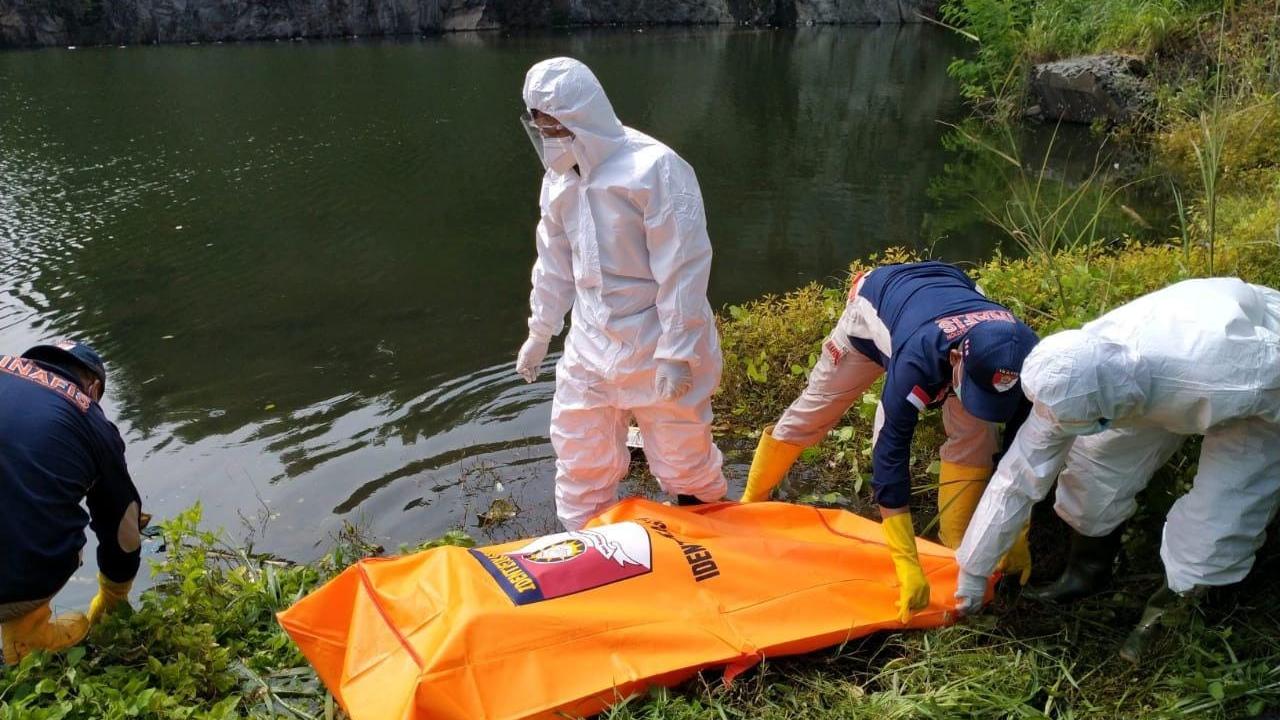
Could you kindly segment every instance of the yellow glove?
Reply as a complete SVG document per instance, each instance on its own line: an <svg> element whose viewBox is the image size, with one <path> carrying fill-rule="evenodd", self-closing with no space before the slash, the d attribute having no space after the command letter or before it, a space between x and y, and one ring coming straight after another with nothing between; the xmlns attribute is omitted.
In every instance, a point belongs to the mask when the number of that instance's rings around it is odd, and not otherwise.
<svg viewBox="0 0 1280 720"><path fill-rule="evenodd" d="M882 519L882 526L900 585L899 618L902 623L907 623L914 612L924 609L929 604L930 590L928 582L919 563L910 512L904 512Z"/></svg>
<svg viewBox="0 0 1280 720"><path fill-rule="evenodd" d="M1007 575L1019 575L1019 584L1024 587L1030 579L1032 568L1032 561L1029 549L1028 537L1029 525L1023 528L1010 549L1001 560L996 569Z"/></svg>
<svg viewBox="0 0 1280 720"><path fill-rule="evenodd" d="M99 591L91 601L87 615L90 625L96 624L108 612L114 609L122 603L127 603L128 595L132 586L133 580L117 583L109 579L101 573L98 573Z"/></svg>

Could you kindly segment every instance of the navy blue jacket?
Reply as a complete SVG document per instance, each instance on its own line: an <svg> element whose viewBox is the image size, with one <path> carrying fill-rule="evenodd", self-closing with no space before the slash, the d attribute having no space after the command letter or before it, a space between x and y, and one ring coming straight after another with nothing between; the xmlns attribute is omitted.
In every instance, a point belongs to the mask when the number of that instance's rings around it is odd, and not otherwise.
<svg viewBox="0 0 1280 720"><path fill-rule="evenodd" d="M126 467L123 441L115 425L106 419L101 407L78 386L74 372L46 363L0 354L0 603L35 600L54 595L76 571L85 542L84 527L91 525L98 539L97 559L100 572L115 582L133 580L139 567L140 551L125 552L117 540L122 519L130 503L142 503ZM87 500L88 514L80 504Z"/></svg>
<svg viewBox="0 0 1280 720"><path fill-rule="evenodd" d="M994 317L1015 321L1011 311L979 294L973 281L957 267L940 261L882 266L865 276L857 294L869 302L889 332L891 356L883 354L872 339L849 337L854 348L882 366L887 371L881 401L885 418L874 448L872 486L877 503L887 508L899 508L910 504L910 447L921 410L939 407L951 393L952 371L948 352L960 342L970 326ZM1013 420L1005 425L1004 448L1011 441L1031 405L1026 401Z"/></svg>

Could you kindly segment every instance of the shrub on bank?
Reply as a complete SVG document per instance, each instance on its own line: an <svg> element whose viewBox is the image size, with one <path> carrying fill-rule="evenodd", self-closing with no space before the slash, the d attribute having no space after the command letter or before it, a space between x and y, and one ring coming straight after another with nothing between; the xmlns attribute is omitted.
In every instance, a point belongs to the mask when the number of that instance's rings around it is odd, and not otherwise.
<svg viewBox="0 0 1280 720"><path fill-rule="evenodd" d="M941 17L973 44L973 52L952 62L949 71L961 85L964 96L996 117L1010 118L1019 114L1032 64L1079 55L1117 52L1146 58L1158 99L1155 121L1162 122L1179 112L1195 113L1215 99L1213 81L1217 67L1226 68L1237 89L1263 95L1280 91L1280 21L1273 0L947 0L941 7Z"/></svg>
<svg viewBox="0 0 1280 720"><path fill-rule="evenodd" d="M1052 271L1037 259L998 255L970 270L970 274L989 297L1009 308L1043 336L1058 330L1077 327L1130 300L1180 280L1207 275L1206 249L1172 244L1143 245L1130 241L1110 249L1076 248L1055 254ZM718 420L737 434L751 434L778 417L804 387L806 376L819 354L821 342L843 310L847 288L826 288L813 284L782 296L772 296L726 309L719 322L725 361L721 390L715 399ZM1231 242L1219 251L1219 274L1234 275L1253 283L1280 287L1280 252L1273 246L1250 242L1254 225L1267 223L1271 216L1263 212L1263 219L1230 226L1231 237L1240 237L1244 242ZM884 257L855 263L852 272L883 262L899 262L913 259L907 250L890 250ZM855 411L845 418L860 434L870 435L870 419ZM916 453L923 458L936 455L936 446L917 444ZM940 413L931 412L921 421L940 430ZM1069 313L1060 311L1059 286L1065 292ZM937 436L924 437L930 444Z"/></svg>

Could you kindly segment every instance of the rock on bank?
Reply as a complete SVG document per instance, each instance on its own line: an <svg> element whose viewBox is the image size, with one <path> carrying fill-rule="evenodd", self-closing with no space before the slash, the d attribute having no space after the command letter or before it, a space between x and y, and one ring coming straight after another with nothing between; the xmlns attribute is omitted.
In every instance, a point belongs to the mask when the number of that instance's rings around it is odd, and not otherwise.
<svg viewBox="0 0 1280 720"><path fill-rule="evenodd" d="M938 0L0 0L0 47L21 47L283 39L300 37L381 36L568 24L587 25L621 23L668 24L709 24L742 23L780 25L836 23L911 23L935 12Z"/></svg>

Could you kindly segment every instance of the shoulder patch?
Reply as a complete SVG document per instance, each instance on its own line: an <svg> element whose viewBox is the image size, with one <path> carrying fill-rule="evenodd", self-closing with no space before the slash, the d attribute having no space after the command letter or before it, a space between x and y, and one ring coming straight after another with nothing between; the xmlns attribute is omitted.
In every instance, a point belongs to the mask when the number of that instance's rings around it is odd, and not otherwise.
<svg viewBox="0 0 1280 720"><path fill-rule="evenodd" d="M925 411L931 399L930 395L917 384L906 396L906 400L920 411Z"/></svg>

